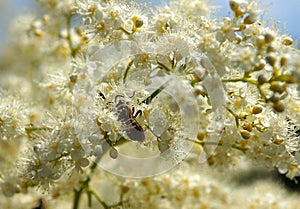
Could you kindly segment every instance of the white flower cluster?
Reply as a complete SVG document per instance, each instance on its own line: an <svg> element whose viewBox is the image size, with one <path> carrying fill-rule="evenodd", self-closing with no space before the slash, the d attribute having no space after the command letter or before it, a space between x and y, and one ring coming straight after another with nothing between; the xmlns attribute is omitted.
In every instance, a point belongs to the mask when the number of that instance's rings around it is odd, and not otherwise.
<svg viewBox="0 0 300 209"><path fill-rule="evenodd" d="M300 175L300 52L295 48L292 38L283 34L276 28L269 28L260 18L260 9L256 1L228 0L233 17L212 18L211 13L215 8L206 0L178 0L155 10L131 1L113 0L39 0L43 13L43 17L31 15L19 18L11 29L12 41L0 62L1 73L0 82L0 184L4 196L11 197L18 193L30 192L37 202L37 192L31 188L41 188L52 196L43 196L38 203L40 208L44 207L45 198L54 209L52 200L73 195L73 200L68 200L76 209L83 204L83 194L87 194L88 198L85 203L94 208L193 208L212 208L238 207L242 195L238 192L228 195L236 186L221 180L224 173L215 179L208 172L219 175L215 168L220 168L228 173L237 171L247 161L271 170L275 169L289 179L297 181ZM285 192L281 195L270 190L268 198L260 194L270 187L280 188L270 183L248 199L247 204L252 208L264 208L271 204L276 208L293 208L298 200L284 200L276 202L276 198L287 198ZM142 180L122 179L105 172L135 178L150 177ZM182 162L176 170L156 177L151 177L167 171ZM0 194L0 204L9 205ZM205 161L210 167L199 165Z"/></svg>

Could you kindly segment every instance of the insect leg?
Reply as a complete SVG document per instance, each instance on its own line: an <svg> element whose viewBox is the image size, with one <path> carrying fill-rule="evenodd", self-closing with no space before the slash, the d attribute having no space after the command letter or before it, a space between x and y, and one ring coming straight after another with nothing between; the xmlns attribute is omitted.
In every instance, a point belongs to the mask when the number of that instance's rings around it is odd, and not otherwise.
<svg viewBox="0 0 300 209"><path fill-rule="evenodd" d="M134 90L132 96L128 97L130 98L133 98L135 94L135 92Z"/></svg>
<svg viewBox="0 0 300 209"><path fill-rule="evenodd" d="M138 110L133 117L133 118L137 118L139 115L139 118L142 114L142 111L140 110ZM134 112L134 106L133 108L133 114Z"/></svg>
<svg viewBox="0 0 300 209"><path fill-rule="evenodd" d="M103 99L106 100L106 98L102 92L99 92L99 96Z"/></svg>

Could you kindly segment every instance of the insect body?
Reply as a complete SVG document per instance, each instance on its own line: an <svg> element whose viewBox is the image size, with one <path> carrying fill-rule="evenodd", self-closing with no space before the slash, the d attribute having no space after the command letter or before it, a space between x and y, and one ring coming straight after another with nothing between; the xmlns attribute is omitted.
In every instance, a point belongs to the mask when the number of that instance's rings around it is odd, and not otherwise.
<svg viewBox="0 0 300 209"><path fill-rule="evenodd" d="M141 142L145 141L145 136L144 131L142 127L136 119L138 116L142 114L142 110L138 110L135 114L135 108L133 107L131 108L128 103L124 100L124 96L120 95L116 95L114 100L115 106L115 110L118 121L122 124L127 135L130 140L135 141ZM105 100L106 100L105 96L100 91L99 96Z"/></svg>
<svg viewBox="0 0 300 209"><path fill-rule="evenodd" d="M130 107L127 102L123 99L117 99L124 96L118 94L115 98L116 108L116 112L118 120L119 121L124 125L126 133L129 139L136 141L142 142L145 141L145 135L142 126L138 123L137 119L136 121L137 116L142 114L142 110L138 110L134 115L134 107L130 108Z"/></svg>

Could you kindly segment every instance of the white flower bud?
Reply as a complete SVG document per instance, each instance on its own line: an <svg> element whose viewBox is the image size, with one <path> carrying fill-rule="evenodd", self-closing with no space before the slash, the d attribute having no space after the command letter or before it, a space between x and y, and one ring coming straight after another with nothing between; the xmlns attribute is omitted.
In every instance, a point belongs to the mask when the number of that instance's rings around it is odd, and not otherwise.
<svg viewBox="0 0 300 209"><path fill-rule="evenodd" d="M109 154L112 159L116 159L118 156L118 152L116 148L112 147L109 151Z"/></svg>

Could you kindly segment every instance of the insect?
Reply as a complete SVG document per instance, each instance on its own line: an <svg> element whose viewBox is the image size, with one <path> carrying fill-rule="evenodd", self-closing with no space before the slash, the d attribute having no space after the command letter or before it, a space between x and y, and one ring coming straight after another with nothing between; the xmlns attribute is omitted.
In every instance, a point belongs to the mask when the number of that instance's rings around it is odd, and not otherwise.
<svg viewBox="0 0 300 209"><path fill-rule="evenodd" d="M144 142L145 140L145 135L144 131L142 127L136 119L139 115L140 117L142 113L141 109L136 112L134 107L131 108L128 103L128 102L124 100L124 96L122 95L116 95L114 99L115 106L115 110L118 121L124 126L124 129L129 139L133 141ZM99 96L101 97L105 100L106 100L105 96L100 91Z"/></svg>

